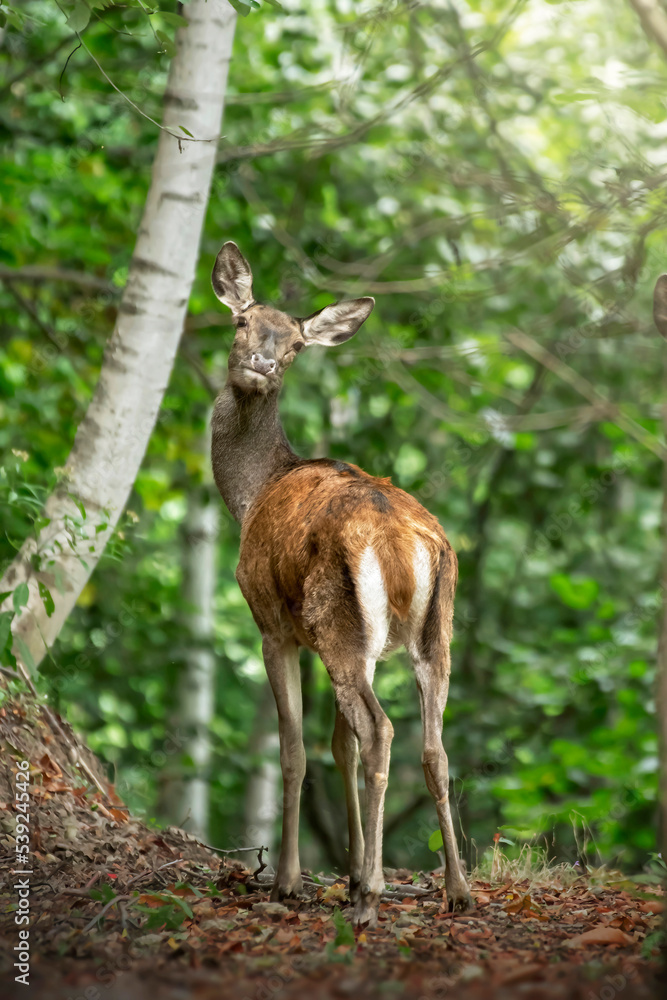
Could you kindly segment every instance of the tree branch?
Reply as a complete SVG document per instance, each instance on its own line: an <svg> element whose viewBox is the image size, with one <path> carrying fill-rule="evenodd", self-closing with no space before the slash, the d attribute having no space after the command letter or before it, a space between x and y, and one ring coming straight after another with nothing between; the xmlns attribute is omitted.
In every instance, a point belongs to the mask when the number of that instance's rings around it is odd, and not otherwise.
<svg viewBox="0 0 667 1000"><path fill-rule="evenodd" d="M41 56L26 64L24 68L7 81L0 89L0 98L9 93L14 85L33 73L47 63L66 45L71 43L71 36L67 35L58 42L56 46Z"/></svg>
<svg viewBox="0 0 667 1000"><path fill-rule="evenodd" d="M8 290L20 307L25 311L35 324L47 338L51 342L60 350L60 345L58 339L49 325L43 322L33 304L20 293L14 286L13 282L9 281L5 279L5 283Z"/></svg>
<svg viewBox="0 0 667 1000"><path fill-rule="evenodd" d="M519 330L506 334L508 340L555 374L591 403L599 408L601 413L663 460L667 460L667 447L658 439L625 413L615 404L601 393L586 379L556 357L531 337Z"/></svg>
<svg viewBox="0 0 667 1000"><path fill-rule="evenodd" d="M105 279L81 272L49 266L31 265L19 268L14 268L0 264L0 280L7 281L20 281L37 284L47 282L65 282L75 284L91 290L102 291L120 295L122 291Z"/></svg>
<svg viewBox="0 0 667 1000"><path fill-rule="evenodd" d="M659 44L667 56L667 14L656 0L628 0L637 13L645 33L651 39Z"/></svg>

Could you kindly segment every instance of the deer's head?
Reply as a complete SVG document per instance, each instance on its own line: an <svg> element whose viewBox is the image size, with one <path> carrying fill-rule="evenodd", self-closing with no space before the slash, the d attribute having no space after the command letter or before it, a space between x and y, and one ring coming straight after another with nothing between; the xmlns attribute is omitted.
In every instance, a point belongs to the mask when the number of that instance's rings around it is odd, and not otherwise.
<svg viewBox="0 0 667 1000"><path fill-rule="evenodd" d="M332 304L304 319L295 318L274 308L255 302L252 289L252 273L249 265L234 242L226 242L218 254L212 273L212 283L215 295L232 310L236 332L228 363L230 382L243 391L266 393L280 388L285 372L299 352L314 344L333 346L344 343L355 334L374 308L374 298L366 297Z"/></svg>

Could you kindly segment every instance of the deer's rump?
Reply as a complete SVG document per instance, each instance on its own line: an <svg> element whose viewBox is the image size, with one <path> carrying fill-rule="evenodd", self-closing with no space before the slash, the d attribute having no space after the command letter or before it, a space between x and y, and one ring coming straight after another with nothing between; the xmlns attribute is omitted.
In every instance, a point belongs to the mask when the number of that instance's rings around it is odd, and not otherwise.
<svg viewBox="0 0 667 1000"><path fill-rule="evenodd" d="M418 642L425 629L437 637L442 629L441 612L451 604L457 576L457 559L439 523L416 500L384 479L370 476L354 465L328 460L303 461L268 481L243 523L238 579L261 630L282 618L293 625L298 641L317 650L323 656L341 656L352 649L374 659L410 638Z"/></svg>

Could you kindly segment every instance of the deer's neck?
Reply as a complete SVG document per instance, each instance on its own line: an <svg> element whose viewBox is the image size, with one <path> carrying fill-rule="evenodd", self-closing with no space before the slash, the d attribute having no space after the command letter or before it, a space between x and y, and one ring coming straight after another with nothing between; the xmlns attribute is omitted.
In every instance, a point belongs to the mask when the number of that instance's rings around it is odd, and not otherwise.
<svg viewBox="0 0 667 1000"><path fill-rule="evenodd" d="M273 474L294 464L299 459L289 445L280 420L278 408L278 391L265 395L258 393L245 393L228 383L216 400L212 421L212 463L215 482L232 516L238 521L242 520L263 486Z"/></svg>

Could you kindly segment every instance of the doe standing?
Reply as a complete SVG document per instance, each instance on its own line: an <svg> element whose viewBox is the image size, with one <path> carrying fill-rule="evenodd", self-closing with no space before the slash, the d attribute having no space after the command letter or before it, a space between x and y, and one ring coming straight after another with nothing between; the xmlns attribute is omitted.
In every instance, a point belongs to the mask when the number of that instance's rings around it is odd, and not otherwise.
<svg viewBox="0 0 667 1000"><path fill-rule="evenodd" d="M300 351L314 344L334 346L351 339L371 312L375 301L369 297L332 304L303 320L254 301L251 269L235 244L228 241L218 253L211 279L216 296L232 310L236 332L228 363L228 381L217 399L212 420L212 463L216 483L231 514L241 523L240 559L236 576L262 636L265 667L278 707L283 796L282 844L272 899L298 894L302 888L298 846L299 802L305 768L299 659L301 645L316 651L327 668L336 695L336 717L331 750L344 779L349 831L350 892L355 923L375 925L384 882L382 867L382 824L393 727L371 688L377 661L403 644L415 671L423 724L423 766L427 785L435 800L446 860L446 892L451 909L466 909L470 904L469 890L461 870L449 803L448 761L440 738L449 682L453 603L458 571L456 557L438 521L413 498L384 479L372 477L353 465L328 459L302 460L291 449L279 420L278 399L285 372ZM365 824L363 831L356 782L359 755L365 775Z"/></svg>

